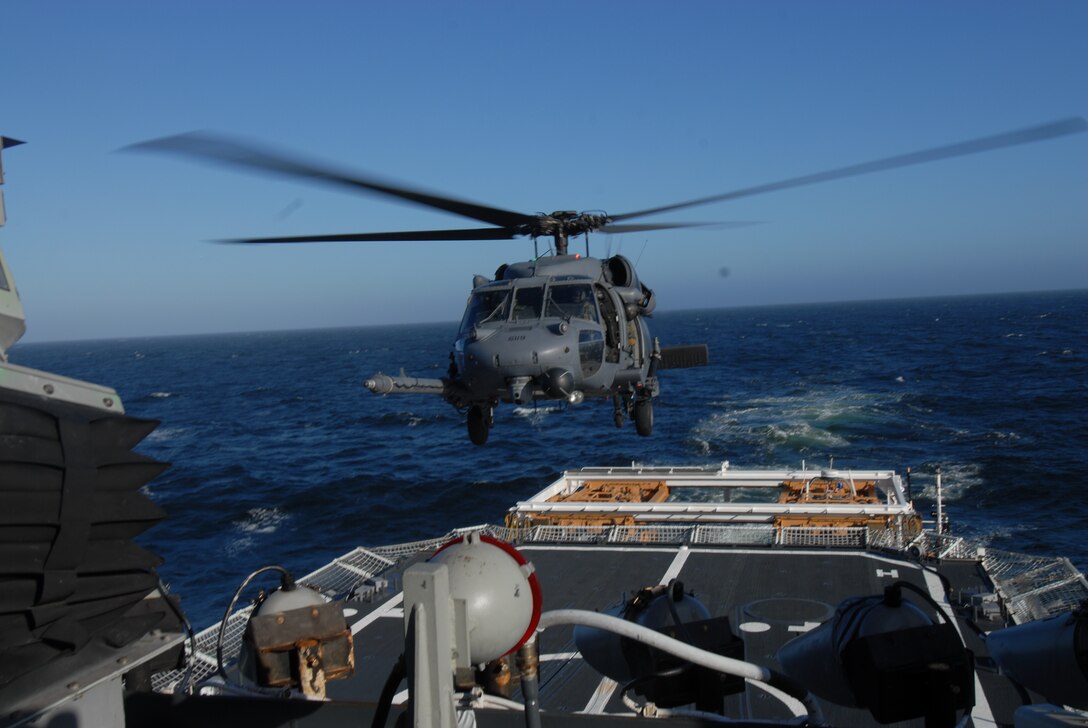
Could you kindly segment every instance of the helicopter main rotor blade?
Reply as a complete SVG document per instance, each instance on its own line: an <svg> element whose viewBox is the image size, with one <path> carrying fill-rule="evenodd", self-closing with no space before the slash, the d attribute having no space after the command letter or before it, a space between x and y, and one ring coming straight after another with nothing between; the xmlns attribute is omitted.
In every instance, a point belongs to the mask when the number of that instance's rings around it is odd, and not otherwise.
<svg viewBox="0 0 1088 728"><path fill-rule="evenodd" d="M598 229L598 232L609 234L633 233L668 229L695 228L699 227L720 228L733 228L761 224L754 221L734 221L729 222L681 223L650 223L608 224Z"/></svg>
<svg viewBox="0 0 1088 728"><path fill-rule="evenodd" d="M290 177L307 179L384 195L496 225L510 227L532 223L534 216L487 206L391 184L357 174L341 172L249 144L206 133L191 132L130 145L127 150L164 152L199 158L213 162L266 171Z"/></svg>
<svg viewBox="0 0 1088 728"><path fill-rule="evenodd" d="M1023 129L900 155L761 185L668 205L622 214L609 216L615 221L624 220L791 188L814 184L961 156L1041 141L1088 130L1088 121L1081 117L1071 118Z"/></svg>
<svg viewBox="0 0 1088 728"><path fill-rule="evenodd" d="M521 232L507 228L480 228L422 231L398 231L378 233L356 233L278 237L231 239L220 241L226 243L256 244L275 243L358 242L436 241L474 241L514 239Z"/></svg>

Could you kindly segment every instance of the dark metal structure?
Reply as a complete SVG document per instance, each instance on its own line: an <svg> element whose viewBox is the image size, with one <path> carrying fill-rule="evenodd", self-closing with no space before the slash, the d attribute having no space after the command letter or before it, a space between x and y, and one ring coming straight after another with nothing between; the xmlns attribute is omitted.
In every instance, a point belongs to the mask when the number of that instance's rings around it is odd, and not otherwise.
<svg viewBox="0 0 1088 728"><path fill-rule="evenodd" d="M134 538L166 516L139 488L169 467L131 450L159 423L101 411L0 388L0 666L0 693L32 670L62 656L74 655L96 638L117 646L139 637L163 619L163 614L126 617L126 612L157 588L158 578L154 570L162 559L134 543Z"/></svg>
<svg viewBox="0 0 1088 728"><path fill-rule="evenodd" d="M166 515L141 489L169 466L132 451L159 423L126 416L119 395L112 389L8 363L7 350L26 330L22 307L12 276L0 254L0 725L58 703L92 683L106 682L119 665L129 667L129 683L135 686L148 676L163 641L147 636L154 630L177 627L176 605L148 596L161 586L155 570L163 559L137 545L134 539ZM102 697L97 693L82 704L117 711L120 697ZM176 652L157 662L157 669L177 664ZM0 151L22 143L0 135ZM0 226L5 221L0 197Z"/></svg>

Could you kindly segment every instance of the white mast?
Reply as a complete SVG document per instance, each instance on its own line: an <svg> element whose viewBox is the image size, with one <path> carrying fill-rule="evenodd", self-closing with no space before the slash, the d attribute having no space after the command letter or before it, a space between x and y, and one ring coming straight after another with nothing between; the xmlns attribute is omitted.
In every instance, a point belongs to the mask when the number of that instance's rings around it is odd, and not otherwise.
<svg viewBox="0 0 1088 728"><path fill-rule="evenodd" d="M10 271L0 249L0 362L7 361L7 351L23 334L26 328L24 311ZM3 174L2 153L4 149L24 143L11 138L0 136L0 185L3 185ZM0 192L0 228L5 224L5 215L2 189Z"/></svg>

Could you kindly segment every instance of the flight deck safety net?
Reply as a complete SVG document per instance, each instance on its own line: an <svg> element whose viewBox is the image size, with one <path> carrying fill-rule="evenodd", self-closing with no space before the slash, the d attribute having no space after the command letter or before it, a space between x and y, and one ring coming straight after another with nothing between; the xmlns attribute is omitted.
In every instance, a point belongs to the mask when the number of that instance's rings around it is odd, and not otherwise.
<svg viewBox="0 0 1088 728"><path fill-rule="evenodd" d="M982 562L1013 621L1019 624L1045 618L1070 611L1088 602L1088 580L1065 557L1042 557L987 548L982 552Z"/></svg>

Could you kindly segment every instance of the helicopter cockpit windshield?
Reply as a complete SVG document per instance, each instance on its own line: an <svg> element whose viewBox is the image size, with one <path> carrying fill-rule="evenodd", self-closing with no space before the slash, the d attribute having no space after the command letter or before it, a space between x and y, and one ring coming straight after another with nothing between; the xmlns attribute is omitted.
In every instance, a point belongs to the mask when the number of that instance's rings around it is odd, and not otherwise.
<svg viewBox="0 0 1088 728"><path fill-rule="evenodd" d="M568 319L576 318L599 322L593 291L591 285L587 283L550 284L548 291L544 317L554 317Z"/></svg>
<svg viewBox="0 0 1088 728"><path fill-rule="evenodd" d="M463 334L479 324L491 321L504 321L507 314L507 303L509 296L509 288L500 288L481 291L473 293L465 312L460 329Z"/></svg>
<svg viewBox="0 0 1088 728"><path fill-rule="evenodd" d="M531 285L512 288L491 288L474 292L470 298L459 331L464 335L475 327L490 322L523 322L536 321L541 318L580 319L599 323L600 319L591 283L552 283L547 286Z"/></svg>
<svg viewBox="0 0 1088 728"><path fill-rule="evenodd" d="M534 321L539 319L542 312L544 296L544 288L540 286L529 286L516 289L514 294L513 313L512 321Z"/></svg>

